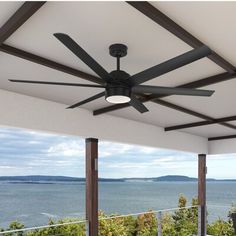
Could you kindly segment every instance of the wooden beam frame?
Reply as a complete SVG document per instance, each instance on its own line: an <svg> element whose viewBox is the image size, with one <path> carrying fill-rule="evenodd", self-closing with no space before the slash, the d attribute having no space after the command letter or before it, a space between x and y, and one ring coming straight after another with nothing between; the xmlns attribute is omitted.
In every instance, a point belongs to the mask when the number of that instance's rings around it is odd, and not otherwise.
<svg viewBox="0 0 236 236"><path fill-rule="evenodd" d="M47 2L42 1L40 2L25 2L9 19L0 29L0 51L4 52L17 57L42 65L46 66L53 69L76 76L83 79L99 84L102 83L101 79L97 77L75 69L25 51L17 48L12 47L2 43L7 39L36 12L42 6ZM127 2L132 6L179 38L194 48L204 45L203 43L180 26L148 2ZM226 70L227 72L196 81L181 85L176 87L195 88L217 83L231 79L236 77L235 67L228 62L216 53L214 52L208 57L214 62ZM198 124L203 124L215 122L218 123L215 119L179 106L157 99L165 96L154 97L150 96L140 98L142 102L151 101L189 114L191 114L206 120L205 122L198 122ZM94 115L98 115L107 112L128 107L130 106L126 104L119 104L100 109L93 112ZM227 123L219 123L225 126L235 129L235 126ZM218 139L226 136L214 137ZM210 141L215 138L209 138Z"/></svg>
<svg viewBox="0 0 236 236"><path fill-rule="evenodd" d="M214 121L214 118L211 117L194 111L187 108L182 107L177 105L160 99L156 99L156 100L152 102L154 102L160 105L162 105L169 108L174 109L181 112L194 116L199 118L204 119L208 121ZM219 124L229 128L236 129L236 126L234 125L222 122L222 123Z"/></svg>
<svg viewBox="0 0 236 236"><path fill-rule="evenodd" d="M206 161L206 154L199 154L198 157L198 203L199 205L201 210L200 211L200 232L199 232L201 236L205 236L206 234L206 176L207 172Z"/></svg>
<svg viewBox="0 0 236 236"><path fill-rule="evenodd" d="M148 2L136 1L130 1L126 2L139 11L159 25L161 26L189 45L194 48L200 47L201 46L205 44L202 42L187 31L182 27L172 20L166 15L159 10ZM235 67L223 58L218 54L212 50L212 54L207 57L224 69L228 72L230 73L234 73L235 71Z"/></svg>
<svg viewBox="0 0 236 236"><path fill-rule="evenodd" d="M34 1L30 2L30 1L22 4L22 5L8 20L0 29L0 44L1 44L7 39L22 25L40 8L47 2L43 1Z"/></svg>
<svg viewBox="0 0 236 236"><path fill-rule="evenodd" d="M225 140L223 139L232 139L236 138L236 135L226 135L224 136L212 137L208 138L208 141Z"/></svg>
<svg viewBox="0 0 236 236"><path fill-rule="evenodd" d="M22 25L41 7L47 2L45 1L36 1L30 2L30 1L22 4L22 5L8 20L0 29L0 51L4 52L11 55L42 65L80 78L84 79L88 81L100 84L102 83L101 79L97 77L81 71L64 65L42 57L11 46L2 43L9 37Z"/></svg>
<svg viewBox="0 0 236 236"><path fill-rule="evenodd" d="M152 20L160 25L185 42L191 46L196 48L203 45L201 41L192 35L179 25L177 24L167 16L160 11L149 3L147 2L129 1L131 2L126 2L141 12ZM181 85L176 87L191 88L196 88L205 86L217 83L231 79L236 77L235 67L232 65L219 55L217 53L213 52L208 58L215 62L218 65L225 69L227 72L196 81ZM92 114L97 115L128 107L129 107L129 104L120 104L118 105L114 105L102 108L94 111ZM160 100L157 100L155 97L150 96L140 100L143 102L151 101L160 104ZM223 123L224 126L235 129L234 125ZM211 122L216 119L205 116L207 121L210 120ZM197 116L204 116L198 112ZM194 115L195 111L192 111L192 115ZM161 98L166 96L158 96Z"/></svg>
<svg viewBox="0 0 236 236"><path fill-rule="evenodd" d="M229 117L225 117L212 120L196 122L184 124L178 125L167 127L166 126L165 131L169 131L182 129L196 127L208 125L215 124L217 124L230 121L234 121L236 120L236 116L231 116Z"/></svg>
<svg viewBox="0 0 236 236"><path fill-rule="evenodd" d="M86 216L87 224L88 236L98 236L98 139L91 138L87 138L86 141Z"/></svg>

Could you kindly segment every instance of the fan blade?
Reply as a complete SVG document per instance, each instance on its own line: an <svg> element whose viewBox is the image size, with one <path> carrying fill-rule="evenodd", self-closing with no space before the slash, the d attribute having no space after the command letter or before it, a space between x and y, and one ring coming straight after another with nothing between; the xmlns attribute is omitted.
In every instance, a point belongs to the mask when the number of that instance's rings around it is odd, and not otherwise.
<svg viewBox="0 0 236 236"><path fill-rule="evenodd" d="M80 106L87 103L102 97L105 96L105 92L103 92L98 94L97 94L89 98L79 102L68 107L66 108L68 109L72 109Z"/></svg>
<svg viewBox="0 0 236 236"><path fill-rule="evenodd" d="M186 88L174 88L157 86L139 85L132 87L132 92L139 94L148 93L156 95L181 95L200 96L210 96L216 91L210 90L190 89Z"/></svg>
<svg viewBox="0 0 236 236"><path fill-rule="evenodd" d="M8 80L11 82L24 83L35 84L39 84L56 85L71 86L86 87L103 88L105 88L105 86L101 85L85 84L72 83L56 82L39 81L22 80L10 80L12 79Z"/></svg>
<svg viewBox="0 0 236 236"><path fill-rule="evenodd" d="M194 49L188 52L173 58L162 63L145 70L134 75L130 77L130 80L132 84L137 85L145 82L159 76L181 67L193 62L211 54L211 50L207 46L203 46L196 49Z"/></svg>
<svg viewBox="0 0 236 236"><path fill-rule="evenodd" d="M150 111L145 107L147 106L144 106L142 102L137 99L135 95L131 95L131 101L128 103L135 108L135 109L141 113L144 113Z"/></svg>
<svg viewBox="0 0 236 236"><path fill-rule="evenodd" d="M109 73L97 62L82 48L69 36L65 34L61 33L55 33L54 36L62 43L72 52L79 58L99 76L106 81L110 78Z"/></svg>

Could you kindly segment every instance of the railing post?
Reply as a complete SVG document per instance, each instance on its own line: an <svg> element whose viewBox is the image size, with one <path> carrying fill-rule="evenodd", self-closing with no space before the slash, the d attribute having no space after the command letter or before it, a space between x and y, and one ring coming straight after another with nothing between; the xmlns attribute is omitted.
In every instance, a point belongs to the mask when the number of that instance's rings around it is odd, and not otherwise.
<svg viewBox="0 0 236 236"><path fill-rule="evenodd" d="M90 138L86 139L86 218L87 222L86 236L98 236L98 140L93 138Z"/></svg>
<svg viewBox="0 0 236 236"><path fill-rule="evenodd" d="M198 236L201 236L201 207L202 206L198 205Z"/></svg>
<svg viewBox="0 0 236 236"><path fill-rule="evenodd" d="M198 214L199 212L199 224L200 222L198 234L200 236L206 236L206 175L207 171L206 164L206 154L199 154L198 157L198 201L200 208Z"/></svg>
<svg viewBox="0 0 236 236"><path fill-rule="evenodd" d="M162 236L162 213L160 210L157 214L158 226L158 236Z"/></svg>
<svg viewBox="0 0 236 236"><path fill-rule="evenodd" d="M89 236L89 223L87 219L86 221L86 225L84 226L86 226L85 231L86 229L86 236Z"/></svg>

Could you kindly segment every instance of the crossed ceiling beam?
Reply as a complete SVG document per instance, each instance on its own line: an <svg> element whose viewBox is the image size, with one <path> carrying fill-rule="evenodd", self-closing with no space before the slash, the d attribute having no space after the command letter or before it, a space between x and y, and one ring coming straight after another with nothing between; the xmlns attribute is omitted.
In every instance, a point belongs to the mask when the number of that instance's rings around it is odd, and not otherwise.
<svg viewBox="0 0 236 236"><path fill-rule="evenodd" d="M21 26L35 13L47 2L43 1L39 2L36 1L32 2L28 1L22 4L22 5L8 20L0 29L0 51L38 64L43 65L56 70L84 79L91 82L98 83L102 83L98 77L91 75L81 71L70 67L36 55L31 53L11 46L4 44L4 40L5 41Z"/></svg>
<svg viewBox="0 0 236 236"><path fill-rule="evenodd" d="M225 117L216 119L203 121L197 122L189 123L178 125L167 127L166 126L165 131L169 131L183 129L196 127L203 126L207 125L216 124L232 121L234 121L236 120L236 116L228 116L230 117Z"/></svg>
<svg viewBox="0 0 236 236"><path fill-rule="evenodd" d="M159 25L161 26L182 40L186 43L194 48L204 45L204 43L202 42L187 31L156 8L147 2L135 2L126 2ZM236 77L235 67L223 58L220 55L213 51L211 55L208 56L208 58L227 71L227 72L196 81L184 84L176 87L193 88L197 88L217 83L231 79ZM151 101L164 106L201 118L205 120L205 122L215 122L216 119L199 113L194 111L165 101L158 99L166 96L159 96L158 98L150 96L148 96L140 99L143 102ZM130 106L126 104L120 104L118 105L114 105L102 108L94 111L94 115L97 115L116 110L128 107ZM236 126L227 123L223 122L217 122L221 125L231 128L235 129Z"/></svg>
<svg viewBox="0 0 236 236"><path fill-rule="evenodd" d="M187 31L155 7L148 2L140 1L128 1L127 3L134 7L135 8L149 18L159 25L161 26L183 41L189 45L194 48L197 48L205 44L202 42ZM207 57L224 69L228 72L230 73L234 73L235 71L235 67L223 58L218 54L212 50L212 54Z"/></svg>
<svg viewBox="0 0 236 236"><path fill-rule="evenodd" d="M23 3L21 7L11 16L8 20L0 29L0 44L1 44L6 40L21 26L36 12L47 2L42 1L40 2L34 1L36 2L27 2Z"/></svg>
<svg viewBox="0 0 236 236"><path fill-rule="evenodd" d="M202 114L184 107L180 106L177 105L160 99L155 99L154 102L160 105L176 110L184 113L187 114L203 119L209 122L214 122L215 119L209 116L205 115ZM220 124L224 126L229 128L236 129L236 126L228 123L226 123L222 121Z"/></svg>
<svg viewBox="0 0 236 236"><path fill-rule="evenodd" d="M101 80L97 77L81 71L42 57L36 55L26 51L4 44L3 43L41 7L46 3L44 2L25 2L9 19L0 29L0 51L53 69L81 78L94 83L100 84ZM188 44L194 48L204 45L203 43L181 27L153 6L147 2L127 2L132 6L157 23ZM236 77L235 67L215 52L213 50L212 54L208 58L210 59L227 71L227 72L196 81L185 84L177 87L196 88L225 81ZM164 96L153 97L148 95L144 97L140 97L140 100L144 102L151 101L164 106L207 120L204 122L215 122L218 120L183 107L159 99ZM107 107L94 111L94 115L102 114L106 112L128 107L129 105L120 104ZM231 135L229 136L213 137L208 139L209 141L213 140L231 138L236 135ZM224 122L229 120L224 120L218 123L231 128L236 129L236 126Z"/></svg>

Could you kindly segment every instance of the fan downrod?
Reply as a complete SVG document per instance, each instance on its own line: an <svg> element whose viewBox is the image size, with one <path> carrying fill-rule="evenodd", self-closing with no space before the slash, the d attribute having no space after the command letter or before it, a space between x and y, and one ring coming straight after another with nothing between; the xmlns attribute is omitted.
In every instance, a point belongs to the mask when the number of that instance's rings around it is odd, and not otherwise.
<svg viewBox="0 0 236 236"><path fill-rule="evenodd" d="M116 44L112 44L109 48L109 52L112 57L120 58L126 56L127 54L127 50L128 50L127 46L123 44L118 44L118 43Z"/></svg>

